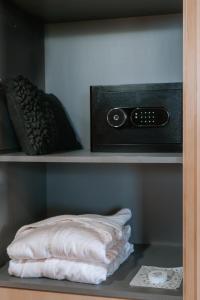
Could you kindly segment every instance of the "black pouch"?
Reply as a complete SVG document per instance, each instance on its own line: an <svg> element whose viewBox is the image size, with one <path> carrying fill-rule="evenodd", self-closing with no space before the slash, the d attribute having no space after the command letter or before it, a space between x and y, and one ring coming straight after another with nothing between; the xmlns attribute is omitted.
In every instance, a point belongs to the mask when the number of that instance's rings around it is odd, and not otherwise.
<svg viewBox="0 0 200 300"><path fill-rule="evenodd" d="M41 91L28 80L22 76L18 76L17 78L7 81L6 86L6 93L9 112L18 138L23 151L28 155L39 155L52 153L57 151L74 150L82 148L79 143L74 130L70 123L64 110L59 100L55 96L46 94Z"/></svg>

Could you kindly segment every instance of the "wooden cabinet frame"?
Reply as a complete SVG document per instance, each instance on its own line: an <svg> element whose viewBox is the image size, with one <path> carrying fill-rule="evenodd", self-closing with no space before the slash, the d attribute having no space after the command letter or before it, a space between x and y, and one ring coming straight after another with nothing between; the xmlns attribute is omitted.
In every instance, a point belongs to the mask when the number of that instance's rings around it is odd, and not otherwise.
<svg viewBox="0 0 200 300"><path fill-rule="evenodd" d="M200 177L200 0L184 0L184 300L200 300L200 181L199 183Z"/></svg>
<svg viewBox="0 0 200 300"><path fill-rule="evenodd" d="M184 249L184 300L200 300L200 0L184 0L183 16L184 44L184 92L184 160L183 168L184 186L184 212L183 229L184 235L183 239ZM0 294L2 300L24 299L28 300L47 299L49 300L54 299L89 300L106 299L104 298L92 297L40 292L22 291L24 290L6 289L2 288Z"/></svg>

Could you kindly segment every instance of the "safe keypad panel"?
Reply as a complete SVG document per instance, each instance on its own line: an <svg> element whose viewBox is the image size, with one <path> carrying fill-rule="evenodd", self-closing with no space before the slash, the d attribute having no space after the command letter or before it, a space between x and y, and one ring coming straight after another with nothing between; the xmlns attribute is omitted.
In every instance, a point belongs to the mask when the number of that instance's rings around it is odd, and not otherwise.
<svg viewBox="0 0 200 300"><path fill-rule="evenodd" d="M167 125L167 124L169 121L169 113L163 108L135 108L131 114L131 120L133 125L137 127L161 127Z"/></svg>

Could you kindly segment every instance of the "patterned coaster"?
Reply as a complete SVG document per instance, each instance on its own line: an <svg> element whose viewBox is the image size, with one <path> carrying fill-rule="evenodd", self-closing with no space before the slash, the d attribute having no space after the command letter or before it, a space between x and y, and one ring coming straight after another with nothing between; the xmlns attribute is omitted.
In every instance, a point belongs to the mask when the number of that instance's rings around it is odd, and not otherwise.
<svg viewBox="0 0 200 300"><path fill-rule="evenodd" d="M142 266L130 283L130 286L135 287L144 287L157 288L168 289L172 289L172 290L180 288L183 278L183 269L182 267L176 268L162 268L150 266ZM152 283L149 279L149 273L153 271L160 271L167 272L167 280L163 283L156 283L158 284Z"/></svg>

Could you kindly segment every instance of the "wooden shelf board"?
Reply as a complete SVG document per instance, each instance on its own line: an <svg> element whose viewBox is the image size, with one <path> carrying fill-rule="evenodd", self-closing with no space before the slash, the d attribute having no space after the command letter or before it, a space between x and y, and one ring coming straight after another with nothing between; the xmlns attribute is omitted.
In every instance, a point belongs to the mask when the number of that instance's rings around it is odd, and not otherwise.
<svg viewBox="0 0 200 300"><path fill-rule="evenodd" d="M32 0L9 0L25 11L34 15L41 18L45 22L53 22L51 23L59 22L74 21L95 19L116 18L138 16L157 15L161 14L182 13L182 0L169 0L165 1L161 0L42 0L38 1Z"/></svg>
<svg viewBox="0 0 200 300"><path fill-rule="evenodd" d="M0 287L14 288L30 290L35 290L55 292L84 295L107 297L114 297L124 299L158 300L182 300L182 287L177 290L169 290L159 289L130 287L129 283L138 271L141 265L151 265L165 267L177 267L182 265L182 247L168 246L137 246L134 254L121 266L119 270L104 283L100 285L95 285L83 284L65 281L61 281L46 279L23 279L12 277L8 275L8 263L0 269Z"/></svg>
<svg viewBox="0 0 200 300"><path fill-rule="evenodd" d="M107 164L111 163L124 164L149 164L147 163L154 164L156 163L161 164L182 164L182 153L92 153L89 151L83 150L79 150L81 151L76 151L70 152L53 154L49 155L33 156L29 156L22 153L21 152L17 153L1 154L0 157L0 162L19 162L24 163L22 162L49 163L103 163Z"/></svg>

